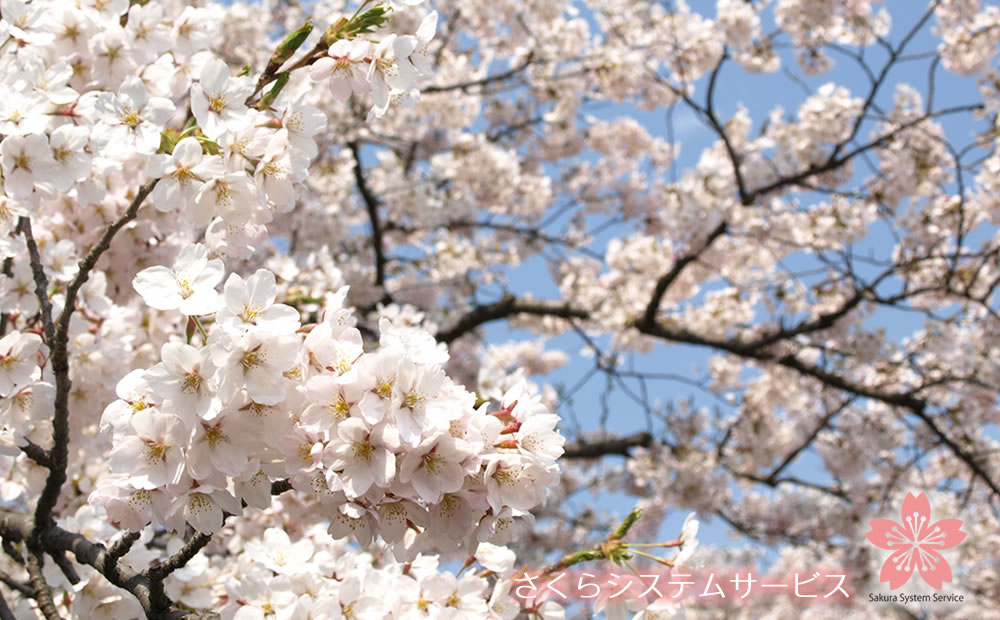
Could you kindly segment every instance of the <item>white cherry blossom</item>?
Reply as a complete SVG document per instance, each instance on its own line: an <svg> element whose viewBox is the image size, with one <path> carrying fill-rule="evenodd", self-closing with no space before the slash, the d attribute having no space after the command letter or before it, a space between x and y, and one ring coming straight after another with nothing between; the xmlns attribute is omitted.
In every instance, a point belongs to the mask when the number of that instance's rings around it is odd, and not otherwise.
<svg viewBox="0 0 1000 620"><path fill-rule="evenodd" d="M31 195L36 185L43 185L49 182L56 170L56 165L49 147L49 142L46 135L8 135L0 145L0 162L3 172L5 189L13 198L24 199Z"/></svg>
<svg viewBox="0 0 1000 620"><path fill-rule="evenodd" d="M142 80L134 76L130 76L121 83L117 95L105 92L97 95L94 105L101 122L97 140L104 150L111 153L125 149L145 154L152 154L158 149L161 140L160 133L174 110L174 104L168 99L160 97L148 97L146 87Z"/></svg>
<svg viewBox="0 0 1000 620"><path fill-rule="evenodd" d="M183 205L194 202L200 188L207 182L226 173L224 165L220 157L214 155L204 156L202 147L197 139L188 137L181 140L175 146L171 155L156 155L150 159L147 171L150 176L160 179L150 196L157 209L164 212L172 211Z"/></svg>
<svg viewBox="0 0 1000 620"><path fill-rule="evenodd" d="M192 111L199 125L206 136L215 140L228 131L238 131L245 128L248 123L244 101L253 91L253 85L248 77L231 77L226 63L217 58L212 58L203 66L198 82L191 87L191 101Z"/></svg>
<svg viewBox="0 0 1000 620"><path fill-rule="evenodd" d="M200 244L194 244L184 249L178 256L172 268L161 266L150 267L138 273L133 280L133 286L149 306L159 310L179 310L184 314L191 316L214 313L222 304L222 300L216 288L224 275L224 267L221 259L208 259L208 249Z"/></svg>
<svg viewBox="0 0 1000 620"><path fill-rule="evenodd" d="M16 386L23 386L39 378L40 370L36 356L42 348L42 341L36 334L25 334L14 331L0 339L0 395L9 395Z"/></svg>

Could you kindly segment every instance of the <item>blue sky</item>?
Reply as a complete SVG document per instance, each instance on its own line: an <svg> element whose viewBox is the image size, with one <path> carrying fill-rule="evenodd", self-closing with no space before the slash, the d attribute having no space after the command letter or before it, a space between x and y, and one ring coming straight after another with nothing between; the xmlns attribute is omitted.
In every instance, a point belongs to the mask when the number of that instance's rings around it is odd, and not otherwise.
<svg viewBox="0 0 1000 620"><path fill-rule="evenodd" d="M802 74L791 55L784 51L782 71L767 75L749 75L732 62L721 74L716 98L718 113L724 123L742 103L756 123L752 135L775 106L783 106L787 114L794 115L805 96L801 87L793 83L783 70L792 70L812 92L829 81L848 87L856 96L866 96L868 84L863 74L849 58L834 56L835 66L830 72L815 77ZM603 400L611 412L607 428L622 435L645 428L645 421L637 407L620 388L606 394L606 380L597 374L575 392L571 403L573 412L584 430L599 427ZM658 346L652 354L636 356L636 367L695 378L703 374L712 351L687 345ZM694 164L714 136L689 109L679 105L672 117L674 135L681 148L676 168L680 172ZM537 257L508 272L511 292L553 299L559 294L542 259ZM573 333L549 341L549 347L570 353L570 364L541 380L568 387L573 385L593 367L593 359L580 354L584 342ZM641 122L653 136L667 137L667 110L643 111L627 104L603 103L586 111L603 120L627 115ZM973 81L939 69L936 74L935 107L966 104L981 99ZM928 84L927 60L902 63L892 70L876 101L890 108L897 84L907 83L926 96ZM880 309L867 325L885 329L890 339L897 340L917 331L924 322L920 314ZM910 0L892 0L875 6L888 8L894 20L889 40L897 43L922 15L927 3ZM684 384L659 382L650 386L650 398L666 401L692 399L695 406L716 407L718 400ZM700 537L704 543L725 547L748 544L745 538L733 539L728 528L720 519L704 519ZM888 256L894 243L883 226L874 226L870 235L855 246L858 252ZM793 464L788 473L820 482L825 478L818 455L807 450ZM973 126L967 116L942 119L946 134L961 145L972 139L973 129L983 130L983 125ZM595 499L598 508L624 516L636 500L621 493L609 493ZM503 324L491 324L487 330L489 343L534 338L530 333L510 330ZM921 52L935 49L937 42L931 32L937 20L931 19L911 42L908 51ZM676 535L688 510L675 510L669 514L661 532L664 539ZM865 52L870 65L880 69L889 57L883 49L874 46ZM812 256L797 255L783 262L792 269L804 269L818 264ZM692 8L714 18L714 1L690 1ZM612 232L598 237L591 248L603 254ZM770 10L763 15L765 32L774 28ZM704 83L696 85L696 101L704 97ZM609 457L609 463L621 464L621 457ZM867 126L859 135L862 139L872 131ZM596 342L606 347L609 339L600 337ZM565 416L568 410L565 403L560 412Z"/></svg>
<svg viewBox="0 0 1000 620"><path fill-rule="evenodd" d="M773 74L749 75L731 61L721 73L716 95L716 109L723 123L743 104L756 124L750 132L756 135L761 123L776 106L784 107L785 114L794 116L805 97L803 86L814 92L829 81L847 87L856 96L865 97L869 82L851 59L833 54L834 68L821 76L804 75L788 50L781 50L782 70ZM596 374L579 386L580 379L593 369L594 358L584 354L585 346L579 335L570 333L549 341L547 347L569 353L569 365L535 381L552 383L564 390L574 387L572 398L560 404L564 434L572 434L577 423L585 431L599 428L603 412L608 410L607 429L622 436L646 428L645 418L631 398L616 384L609 393L604 375ZM673 135L681 150L675 164L678 174L693 166L715 136L691 110L680 104L670 115L666 109L643 111L632 105L603 102L581 111L603 120L627 116L640 121L654 137L668 138L668 122L672 122ZM650 355L633 355L636 368L695 379L703 377L712 351L688 345L658 346ZM506 271L507 291L549 300L560 296L544 259L536 257ZM701 514L701 544L727 548L754 547L763 552L762 570L776 557L775 551L735 534L721 519ZM650 400L664 403L690 400L694 407L720 408L724 416L732 412L717 397L680 382L649 383ZM926 96L928 88L927 58L895 66L875 99L884 108L891 107L897 84L908 84ZM934 99L936 109L980 100L974 81L937 69ZM919 330L924 320L920 314L882 309L869 318L867 327L884 329L890 340L898 341ZM895 44L920 19L928 3L915 0L889 0L874 6L888 9L894 22L888 39ZM637 499L619 491L574 497L570 503L574 509L587 505L620 519L635 505ZM853 247L858 254L888 257L894 244L884 225L877 225ZM821 483L830 480L818 455L809 449L801 454L785 473ZM973 131L985 128L982 123L974 125L967 115L943 118L939 121L949 138L962 145L972 140ZM486 326L488 344L535 339L533 333L511 329L499 322ZM910 43L910 52L934 51L938 43L932 32L937 20L931 19ZM661 527L658 540L674 538L689 510L681 508L669 512ZM610 238L627 235L630 230L619 226L597 236L590 248L602 255ZM782 261L791 270L804 270L819 265L815 257L799 254ZM888 58L886 51L874 45L865 52L869 65L879 70ZM714 18L715 0L689 0L690 7ZM496 301L501 291L495 286L480 291L480 302ZM771 10L763 14L765 31L775 30ZM600 467L617 467L623 464L621 457L608 457ZM696 84L695 101L704 99L704 80ZM564 218L545 230L559 235ZM861 140L869 136L874 124L868 124L859 133ZM375 163L370 149L363 153L366 166ZM597 337L596 343L608 350L608 337ZM498 62L492 71L498 73L509 69ZM800 85L790 79L785 70L793 72ZM811 196L797 194L806 205ZM989 434L1000 438L1000 432L993 428ZM600 218L591 217L591 224L601 224ZM594 532L594 539L605 535Z"/></svg>

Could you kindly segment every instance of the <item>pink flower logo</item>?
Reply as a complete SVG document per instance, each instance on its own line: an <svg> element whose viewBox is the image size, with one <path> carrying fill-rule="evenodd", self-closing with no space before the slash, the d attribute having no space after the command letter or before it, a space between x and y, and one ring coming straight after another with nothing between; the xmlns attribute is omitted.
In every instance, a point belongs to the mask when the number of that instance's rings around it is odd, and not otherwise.
<svg viewBox="0 0 1000 620"><path fill-rule="evenodd" d="M887 519L872 519L866 537L874 546L894 552L885 560L880 573L880 582L888 582L891 589L895 589L908 582L915 570L919 571L924 581L934 589L941 590L944 582L952 582L952 573L949 565L937 551L955 547L965 539L966 533L960 530L964 522L960 519L944 519L931 523L931 509L929 500L923 492L918 495L910 493L903 499L900 523Z"/></svg>

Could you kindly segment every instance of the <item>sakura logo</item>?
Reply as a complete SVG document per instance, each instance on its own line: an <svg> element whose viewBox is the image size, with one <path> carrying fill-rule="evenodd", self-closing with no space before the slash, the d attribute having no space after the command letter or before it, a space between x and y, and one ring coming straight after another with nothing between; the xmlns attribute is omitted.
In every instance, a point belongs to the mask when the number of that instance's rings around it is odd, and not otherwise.
<svg viewBox="0 0 1000 620"><path fill-rule="evenodd" d="M966 533L961 530L963 523L962 519L943 519L932 523L930 502L924 493L917 494L909 493L903 500L901 512L901 522L885 519L873 519L869 522L871 529L865 536L874 546L894 552L883 563L880 574L880 582L888 582L891 589L895 589L908 582L915 570L919 571L924 581L934 589L941 590L944 582L952 582L952 573L949 565L938 551L955 547L965 539Z"/></svg>

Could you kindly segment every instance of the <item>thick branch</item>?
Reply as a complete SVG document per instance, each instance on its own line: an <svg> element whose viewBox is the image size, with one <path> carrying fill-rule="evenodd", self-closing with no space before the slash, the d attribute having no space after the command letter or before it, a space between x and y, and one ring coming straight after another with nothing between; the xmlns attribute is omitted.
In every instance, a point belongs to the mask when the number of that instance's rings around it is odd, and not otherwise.
<svg viewBox="0 0 1000 620"><path fill-rule="evenodd" d="M799 359L793 355L780 355L754 343L743 343L738 340L709 338L686 330L666 326L659 322L642 319L631 325L642 333L666 341L709 347L731 353L747 359L776 364L796 371L800 374L816 379L825 385L859 396L875 400L910 411L924 423L938 440L945 446L995 493L1000 497L1000 485L983 467L975 456L949 436L927 412L928 403L909 392L889 392L856 382ZM521 313L564 318L590 319L590 313L567 302L522 300L509 295L496 303L477 307L462 317L453 327L438 334L438 340L447 343L488 322L508 318ZM839 313L835 312L833 317L821 317L816 321L807 324L811 327L825 326L828 322L832 324ZM767 336L766 341L774 340Z"/></svg>
<svg viewBox="0 0 1000 620"><path fill-rule="evenodd" d="M41 552L36 549L29 549L27 556L27 569L33 592L33 596L38 604L39 609L46 620L61 620L60 616L54 602L51 587L46 581L42 572L42 565L43 557Z"/></svg>
<svg viewBox="0 0 1000 620"><path fill-rule="evenodd" d="M652 435L644 431L627 436L594 441L579 441L565 446L563 458L580 459L589 459L598 458L608 455L615 455L626 456L630 454L632 449L638 447L649 447L653 441Z"/></svg>
<svg viewBox="0 0 1000 620"><path fill-rule="evenodd" d="M449 343L482 325L495 320L504 319L520 314L584 319L589 318L589 312L579 307L575 307L568 303L554 300L529 300L519 299L511 295L507 295L498 302L475 307L467 313L454 325L450 328L437 333L437 339L442 342Z"/></svg>
<svg viewBox="0 0 1000 620"><path fill-rule="evenodd" d="M366 182L362 165L359 146L355 141L348 144L355 162L354 174L357 187L367 210L372 230L372 238L376 272L375 277L375 284L384 290L386 262L382 230L378 214L379 200L371 191Z"/></svg>
<svg viewBox="0 0 1000 620"><path fill-rule="evenodd" d="M0 594L0 620L17 620L12 611L8 605L5 598Z"/></svg>
<svg viewBox="0 0 1000 620"><path fill-rule="evenodd" d="M37 502L34 522L36 531L49 525L65 479L68 462L69 430L69 409L68 400L71 387L67 346L70 320L75 308L77 295L82 286L88 281L89 275L102 255L110 246L111 241L118 231L137 216L138 211L145 199L152 191L158 180L154 180L140 188L126 212L107 228L98 242L79 263L78 273L66 289L64 307L54 328L54 335L49 334L50 326L45 326L51 351L50 361L56 384L56 394L54 400L53 429L53 446L49 454L49 475Z"/></svg>
<svg viewBox="0 0 1000 620"><path fill-rule="evenodd" d="M89 565L103 575L110 583L131 593L138 601L149 618L161 620L201 620L209 618L218 618L217 614L188 611L169 604L166 608L159 608L153 605L153 601L150 578L121 563L117 563L117 570L110 574L106 573L104 569L108 561L107 556L109 552L103 545L91 542L81 535L70 532L56 525L50 525L41 530L38 536L40 549L47 553L64 552L71 552L79 563ZM35 529L32 517L0 508L0 534L5 540L20 541L27 541L32 538Z"/></svg>

